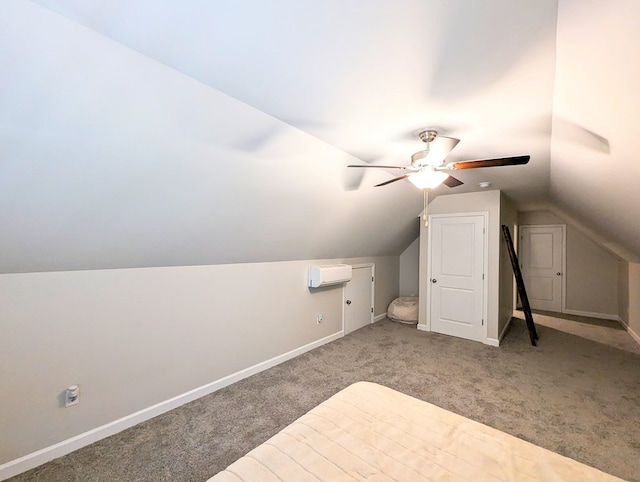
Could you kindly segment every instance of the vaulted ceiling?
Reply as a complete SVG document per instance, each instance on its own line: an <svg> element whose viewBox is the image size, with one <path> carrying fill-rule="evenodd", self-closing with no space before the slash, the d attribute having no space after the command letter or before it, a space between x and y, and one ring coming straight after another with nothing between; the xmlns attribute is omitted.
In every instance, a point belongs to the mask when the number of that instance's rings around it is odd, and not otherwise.
<svg viewBox="0 0 640 482"><path fill-rule="evenodd" d="M448 160L531 154L529 165L456 172L464 186L436 188L430 197L478 190L482 180L511 196L519 209L549 209L579 226L617 255L636 262L640 254L640 199L636 185L640 177L635 130L640 124L639 2L632 0L582 2L578 0L515 2L511 0L299 0L249 1L3 0L0 23L0 273L16 272L254 262L399 254L417 235L423 194L406 180L378 188L371 187L398 174L392 171L347 169L347 164L409 164L411 154L423 148L416 134L428 126L461 140Z"/></svg>

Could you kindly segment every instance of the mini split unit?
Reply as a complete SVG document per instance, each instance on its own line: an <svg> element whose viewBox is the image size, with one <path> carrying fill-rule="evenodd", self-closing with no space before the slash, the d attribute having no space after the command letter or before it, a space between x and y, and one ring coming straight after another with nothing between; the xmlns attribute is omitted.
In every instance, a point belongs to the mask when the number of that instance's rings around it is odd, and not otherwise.
<svg viewBox="0 0 640 482"><path fill-rule="evenodd" d="M309 266L309 287L314 288L338 284L350 281L352 276L352 266L344 264L335 264L331 265Z"/></svg>

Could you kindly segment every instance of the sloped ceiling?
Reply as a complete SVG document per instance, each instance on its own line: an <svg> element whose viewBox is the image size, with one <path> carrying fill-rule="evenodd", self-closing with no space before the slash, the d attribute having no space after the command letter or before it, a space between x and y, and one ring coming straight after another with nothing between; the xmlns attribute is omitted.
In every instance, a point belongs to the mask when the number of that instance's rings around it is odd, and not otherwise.
<svg viewBox="0 0 640 482"><path fill-rule="evenodd" d="M461 172L455 175L466 183L454 189L439 187L430 196L478 190L480 180L506 192L522 208L550 205L577 219L628 257L639 256L640 228L629 220L640 215L632 180L639 179L632 130L638 124L638 66L634 59L640 43L634 21L640 17L637 1L603 2L556 1L464 0L236 1L4 0L0 15L0 195L0 272L17 272L251 262L399 254L417 235L423 196L407 180L378 189L371 186L397 174L381 170L352 171L345 167L353 163L408 164L410 155L422 147L416 133L429 126L462 140L449 160L531 154L530 164ZM611 175L628 180L618 184L602 185Z"/></svg>
<svg viewBox="0 0 640 482"><path fill-rule="evenodd" d="M558 14L557 67L554 98L553 133L551 143L550 194L554 204L578 224L589 227L605 247L629 261L640 262L640 135L640 62L637 57L640 50L640 2L631 0L600 2L561 1Z"/></svg>

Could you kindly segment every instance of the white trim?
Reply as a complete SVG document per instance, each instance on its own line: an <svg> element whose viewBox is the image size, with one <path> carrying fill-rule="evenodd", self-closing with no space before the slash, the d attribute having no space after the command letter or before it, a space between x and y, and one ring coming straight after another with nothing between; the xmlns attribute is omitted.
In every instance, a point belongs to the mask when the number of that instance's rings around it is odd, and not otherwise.
<svg viewBox="0 0 640 482"><path fill-rule="evenodd" d="M358 263L360 264L355 264L351 265L353 269L363 268L370 267L375 267L375 263Z"/></svg>
<svg viewBox="0 0 640 482"><path fill-rule="evenodd" d="M501 332L498 339L498 347L505 335L507 330L512 322L513 316L511 316L508 320L505 326Z"/></svg>
<svg viewBox="0 0 640 482"><path fill-rule="evenodd" d="M618 321L619 319L618 315L598 313L594 312L583 311L577 310L566 309L562 312L569 315L582 316L602 319L609 320Z"/></svg>
<svg viewBox="0 0 640 482"><path fill-rule="evenodd" d="M374 316L375 304L375 263L371 263L373 264L370 264L371 268L372 279L371 288L371 315L370 324L375 322L376 321L377 321Z"/></svg>
<svg viewBox="0 0 640 482"><path fill-rule="evenodd" d="M566 224L561 224L563 237L562 244L562 279L561 308L564 313L566 309L566 291L567 269L567 243Z"/></svg>
<svg viewBox="0 0 640 482"><path fill-rule="evenodd" d="M623 327L626 330L628 330L629 327L627 323L619 316L616 319Z"/></svg>
<svg viewBox="0 0 640 482"><path fill-rule="evenodd" d="M424 331L431 331L431 306L432 288L431 277L432 267L431 269L432 262L431 258L432 246L431 228L433 215L428 215L426 231L427 235L426 270L426 278L424 282L426 285L426 311L424 320L424 324L418 324L418 329Z"/></svg>
<svg viewBox="0 0 640 482"><path fill-rule="evenodd" d="M421 331L429 331L428 327L427 308L428 288L427 275L429 259L428 258L428 228L424 226L420 216L418 216L419 222L419 245L418 290L418 323Z"/></svg>
<svg viewBox="0 0 640 482"><path fill-rule="evenodd" d="M344 335L345 329L346 307L346 287L347 283L343 283L342 288L342 305L341 316L342 314L341 329L341 330Z"/></svg>
<svg viewBox="0 0 640 482"><path fill-rule="evenodd" d="M373 323L380 321L386 318L387 317L387 313L381 313L383 314L376 315L373 319Z"/></svg>
<svg viewBox="0 0 640 482"><path fill-rule="evenodd" d="M640 344L640 335L635 332L634 330L629 327L627 327L627 330L628 332L637 343Z"/></svg>
<svg viewBox="0 0 640 482"><path fill-rule="evenodd" d="M7 479L74 451L164 413L216 391L250 376L256 374L344 336L345 332L341 331L310 343L202 386L136 412L50 446L0 465L0 481Z"/></svg>
<svg viewBox="0 0 640 482"><path fill-rule="evenodd" d="M490 338L486 338L484 344L491 346L498 347L500 343L498 339Z"/></svg>
<svg viewBox="0 0 640 482"><path fill-rule="evenodd" d="M628 324L628 323L618 316L616 319L636 342L640 345L640 335L635 332Z"/></svg>
<svg viewBox="0 0 640 482"><path fill-rule="evenodd" d="M490 214L488 210L481 213L484 218L483 232L484 236L483 242L484 244L484 265L483 269L484 273L483 280L483 315L484 319L483 324L483 338L489 342L493 339L488 338L488 330L489 318L488 313L489 295L488 291L489 271L489 242L490 220ZM499 269L497 274L498 278L498 287L499 285ZM499 256L499 250L498 252L498 258ZM499 239L500 234L498 234Z"/></svg>

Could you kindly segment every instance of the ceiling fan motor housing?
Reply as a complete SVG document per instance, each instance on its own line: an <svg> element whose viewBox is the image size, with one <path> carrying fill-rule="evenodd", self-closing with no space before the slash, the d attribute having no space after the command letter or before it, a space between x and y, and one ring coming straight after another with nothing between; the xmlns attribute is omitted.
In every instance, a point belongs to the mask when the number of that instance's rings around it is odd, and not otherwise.
<svg viewBox="0 0 640 482"><path fill-rule="evenodd" d="M422 167L431 164L428 156L430 152L429 148L415 153L411 156L411 165L414 167Z"/></svg>
<svg viewBox="0 0 640 482"><path fill-rule="evenodd" d="M438 136L437 131L431 129L423 131L419 135L420 139L426 144L426 149L415 153L411 157L411 167L418 168L426 166L438 167L442 166L446 158L453 148L458 144L459 140L451 137Z"/></svg>

